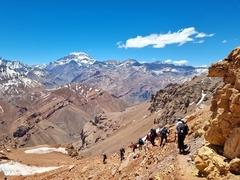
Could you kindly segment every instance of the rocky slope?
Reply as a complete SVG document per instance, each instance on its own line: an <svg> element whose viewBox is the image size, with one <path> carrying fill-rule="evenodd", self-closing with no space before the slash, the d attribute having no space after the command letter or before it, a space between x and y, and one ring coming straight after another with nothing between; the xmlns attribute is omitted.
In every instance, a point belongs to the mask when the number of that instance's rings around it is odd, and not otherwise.
<svg viewBox="0 0 240 180"><path fill-rule="evenodd" d="M232 174L240 175L240 125L240 114L239 116L240 108L240 104L239 100L240 92L240 70L239 72L240 64L240 47L235 48L225 59L220 62L212 64L209 70L208 77L222 77L223 79L224 85L213 97L211 106L212 116L206 120L208 120L205 126L206 133L205 137L209 144L199 149L198 155L195 160L197 167L202 173L202 174L210 179L220 178L229 174L229 170Z"/></svg>
<svg viewBox="0 0 240 180"><path fill-rule="evenodd" d="M219 78L211 78L204 76L194 77L191 81L186 82L182 84L168 84L165 88L158 91L152 96L150 101L151 105L149 109L152 112L157 112L162 115L159 118L155 119L155 123L159 124L162 126L166 124L170 124L174 123L177 117L184 117L196 111L196 109L200 109L206 106L210 105L212 96L222 85L222 80Z"/></svg>
<svg viewBox="0 0 240 180"><path fill-rule="evenodd" d="M85 124L91 120L93 120L95 115L101 113L106 113L110 112L121 111L128 107L128 104L116 98L110 94L98 88L94 88L77 83L73 83L62 87L50 89L42 87L43 88L33 88L29 89L23 93L12 96L5 96L13 99L10 102L0 101L0 107L1 111L0 116L1 122L0 126L1 134L1 143L5 143L7 142L17 147L27 147L42 144L51 144L73 142L79 139L79 135Z"/></svg>
<svg viewBox="0 0 240 180"><path fill-rule="evenodd" d="M145 103L141 105L131 107L125 110L118 117L118 112L114 113L100 114L94 117L94 121L87 122L82 132L82 138L84 138L84 143L82 140L76 143L78 148L87 152L88 148L92 148L96 149L93 155L100 155L101 153L102 147L98 146L98 141L102 142L103 141L107 142L107 139L111 138L111 135L116 133L117 129L122 129L122 133L121 137L126 135L127 133L129 137L131 132L125 132L124 129L128 127L131 128L127 125L137 124L144 133L139 135L144 136L147 130L149 130L151 126L161 127L167 124L169 125L173 125L178 117L184 117L193 113L197 110L209 106L211 102L211 98L218 88L222 86L222 80L219 78L209 78L205 76L194 77L191 81L180 84L169 84L168 86L154 94L149 102L147 102L148 106L144 105ZM150 118L148 127L146 126L148 129L144 128L142 122L144 120L146 124L146 120ZM132 109L139 108L137 112L128 113ZM142 116L139 117L140 113Z"/></svg>
<svg viewBox="0 0 240 180"><path fill-rule="evenodd" d="M159 128L153 122L153 118L159 115L156 113L150 115L148 111L144 110L149 106L149 102L148 104L137 106L134 108L130 108L123 112L117 113L113 116L119 119L123 117L133 117L127 115L134 114L134 118L139 118L134 121L131 119L127 125L126 123L126 119L121 122L121 128L104 140L100 140L96 143L96 147L89 148L88 152L84 151L80 151L84 158L78 155L71 157L60 153L40 154L28 154L24 153L25 150L34 149L41 147L50 147L48 146L40 146L28 148L21 148L6 150L10 147L1 147L4 153L1 159L8 159L0 163L3 164L11 161L25 164L29 166L46 167L54 166L59 168L48 172L31 175L7 176L0 172L0 178L7 177L8 180L32 180L43 179L47 180L54 179L79 179L83 180L90 179L160 179L172 180L170 179L182 180L189 179L193 180L202 179L202 180L207 179L200 176L199 172L196 168L193 160L196 156L197 150L205 144L204 137L204 124L203 122L211 116L211 112L208 106L198 110L189 116L185 117L190 129L189 134L184 142L187 146L185 154L179 155L175 138L175 125L168 125L170 132L168 139L168 143L165 143L163 147L159 147L159 138L156 139L157 146L153 146L146 142L142 150L136 149L134 154L129 146L131 142L136 142L139 137L143 137L152 127ZM119 151L119 147L124 147L126 151L124 160L120 162ZM107 153L107 163L103 164L102 159L103 161L102 154ZM49 146L52 147L60 147L59 146ZM228 176L228 179L232 177L234 176ZM62 147L66 147L64 144Z"/></svg>

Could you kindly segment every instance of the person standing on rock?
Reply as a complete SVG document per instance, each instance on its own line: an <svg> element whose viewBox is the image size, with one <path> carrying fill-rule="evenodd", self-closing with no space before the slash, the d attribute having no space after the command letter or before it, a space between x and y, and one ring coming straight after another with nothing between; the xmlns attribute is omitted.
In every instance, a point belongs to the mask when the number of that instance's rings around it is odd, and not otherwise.
<svg viewBox="0 0 240 180"><path fill-rule="evenodd" d="M179 152L181 155L184 151L184 139L185 137L183 128L183 124L181 120L181 118L177 118L178 122L177 121L176 128L177 132L175 133L177 133L177 137L178 141L177 140Z"/></svg>

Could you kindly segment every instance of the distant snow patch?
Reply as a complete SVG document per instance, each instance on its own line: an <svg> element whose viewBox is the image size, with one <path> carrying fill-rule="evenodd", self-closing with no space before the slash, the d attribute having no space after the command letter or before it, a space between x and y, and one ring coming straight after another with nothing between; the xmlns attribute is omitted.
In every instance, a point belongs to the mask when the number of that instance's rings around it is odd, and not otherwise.
<svg viewBox="0 0 240 180"><path fill-rule="evenodd" d="M23 151L27 154L44 154L54 152L60 152L66 154L68 153L65 148L60 147L58 148L51 148L44 147L35 149L27 150Z"/></svg>
<svg viewBox="0 0 240 180"><path fill-rule="evenodd" d="M193 105L195 102L193 102L189 104L189 106Z"/></svg>
<svg viewBox="0 0 240 180"><path fill-rule="evenodd" d="M5 111L3 109L0 105L0 109L3 113Z"/></svg>
<svg viewBox="0 0 240 180"><path fill-rule="evenodd" d="M21 164L17 162L10 161L10 162L4 164L0 164L0 171L4 173L4 175L9 176L21 176L32 175L36 173L41 173L49 171L60 168L61 167L43 167L29 166L22 164Z"/></svg>
<svg viewBox="0 0 240 180"><path fill-rule="evenodd" d="M205 95L202 89L202 96L198 103L195 105L197 106L201 103L206 95L206 93Z"/></svg>

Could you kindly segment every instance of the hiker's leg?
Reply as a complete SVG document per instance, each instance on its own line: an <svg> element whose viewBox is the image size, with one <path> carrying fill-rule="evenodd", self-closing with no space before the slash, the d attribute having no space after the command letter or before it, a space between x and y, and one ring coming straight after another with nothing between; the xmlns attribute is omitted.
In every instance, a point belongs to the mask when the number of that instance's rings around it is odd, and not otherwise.
<svg viewBox="0 0 240 180"><path fill-rule="evenodd" d="M181 138L182 137L178 136L178 145L179 153L181 153Z"/></svg>
<svg viewBox="0 0 240 180"><path fill-rule="evenodd" d="M180 151L184 151L184 143L183 145L184 138L185 137L181 136L179 138L179 145Z"/></svg>
<svg viewBox="0 0 240 180"><path fill-rule="evenodd" d="M163 141L163 137L161 135L161 141L160 146L161 146Z"/></svg>

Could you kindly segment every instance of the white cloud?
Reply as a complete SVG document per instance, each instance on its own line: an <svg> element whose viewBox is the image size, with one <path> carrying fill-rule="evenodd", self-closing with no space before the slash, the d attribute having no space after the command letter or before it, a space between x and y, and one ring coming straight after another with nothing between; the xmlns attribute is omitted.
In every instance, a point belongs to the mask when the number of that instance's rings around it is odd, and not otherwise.
<svg viewBox="0 0 240 180"><path fill-rule="evenodd" d="M195 43L199 43L199 44L204 42L204 40L200 40L198 41L193 42Z"/></svg>
<svg viewBox="0 0 240 180"><path fill-rule="evenodd" d="M192 38L191 36L197 33L196 38L205 37L210 37L214 35L215 34L211 34L199 33L197 32L194 27L188 27L190 28L181 29L176 32L173 32L173 33L169 31L167 34L151 34L147 36L143 37L144 36L138 36L135 38L131 38L126 41L126 44L123 44L120 40L117 44L118 48L142 48L147 46L152 45L153 48L162 48L170 44L178 44L179 47L187 42L195 41L194 40L193 36Z"/></svg>
<svg viewBox="0 0 240 180"><path fill-rule="evenodd" d="M181 60L177 61L173 61L174 64L179 65L184 65L188 63L188 61L186 60Z"/></svg>
<svg viewBox="0 0 240 180"><path fill-rule="evenodd" d="M222 43L226 43L227 41L228 40L223 40Z"/></svg>
<svg viewBox="0 0 240 180"><path fill-rule="evenodd" d="M196 37L197 38L210 37L214 36L214 34L208 34L202 33L198 33Z"/></svg>
<svg viewBox="0 0 240 180"><path fill-rule="evenodd" d="M163 62L168 63L172 62L172 60L170 59L168 59Z"/></svg>

